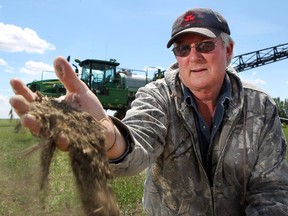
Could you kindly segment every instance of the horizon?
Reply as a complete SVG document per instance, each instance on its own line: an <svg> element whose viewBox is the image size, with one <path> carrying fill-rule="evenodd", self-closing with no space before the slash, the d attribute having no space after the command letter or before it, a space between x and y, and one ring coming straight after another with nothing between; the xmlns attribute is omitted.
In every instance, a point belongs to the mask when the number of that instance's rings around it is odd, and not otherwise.
<svg viewBox="0 0 288 216"><path fill-rule="evenodd" d="M288 2L283 0L278 0L276 4L272 2L263 2L259 0L251 1L245 0L231 3L227 0L219 2L204 0L184 0L178 3L172 0L146 1L137 1L123 0L119 2L114 0L63 0L59 2L55 0L40 2L33 0L25 0L18 2L5 0L0 3L0 68L2 75L0 79L1 84L0 93L0 119L7 119L10 108L9 99L13 94L9 81L13 76L19 78L28 83L36 79L41 79L42 71L53 71L53 61L58 56L69 56L73 59L96 59L103 60L116 59L121 68L132 68L143 70L152 67L165 69L176 61L171 50L166 48L166 44L170 36L172 24L176 18L189 8L196 7L209 7L221 13L227 20L231 31L231 35L235 43L234 52L235 56L287 43L287 36L288 31L286 17ZM250 82L267 92L273 98L288 99L288 78L287 74L288 63L286 59L238 73L240 78Z"/></svg>

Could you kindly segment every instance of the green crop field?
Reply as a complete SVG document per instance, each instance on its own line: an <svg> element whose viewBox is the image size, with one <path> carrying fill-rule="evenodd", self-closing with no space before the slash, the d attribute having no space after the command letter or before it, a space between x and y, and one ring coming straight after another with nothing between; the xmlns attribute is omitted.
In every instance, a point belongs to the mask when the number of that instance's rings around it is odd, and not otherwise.
<svg viewBox="0 0 288 216"><path fill-rule="evenodd" d="M51 216L74 215L82 215L80 202L78 198L73 175L70 169L68 154L57 150L51 166L51 171L49 177L49 187L43 194L39 194L38 185L38 176L40 172L39 167L39 153L36 151L29 155L25 155L24 151L33 145L38 143L37 139L31 135L27 129L23 128L17 133L13 132L16 125L16 120L10 122L10 120L0 120L0 215L15 216L21 215L30 216L47 215ZM144 174L132 177L118 178L110 182L117 196L118 202L123 215L143 215L142 212L141 202L143 191ZM287 138L288 136L288 128L283 128Z"/></svg>
<svg viewBox="0 0 288 216"><path fill-rule="evenodd" d="M49 187L43 194L39 194L38 186L38 182L40 170L39 161L39 153L36 151L27 156L24 153L26 149L38 143L37 139L31 135L27 129L23 128L17 133L13 132L17 121L4 120L0 120L0 215L19 216L19 215L32 216L44 215L55 216L66 215L77 216L82 215L81 206L75 186L74 177L70 169L68 154L57 150L56 154L51 165L49 177ZM143 215L142 210L141 203L143 192L144 173L138 176L118 178L110 182L117 196L118 202L123 215Z"/></svg>

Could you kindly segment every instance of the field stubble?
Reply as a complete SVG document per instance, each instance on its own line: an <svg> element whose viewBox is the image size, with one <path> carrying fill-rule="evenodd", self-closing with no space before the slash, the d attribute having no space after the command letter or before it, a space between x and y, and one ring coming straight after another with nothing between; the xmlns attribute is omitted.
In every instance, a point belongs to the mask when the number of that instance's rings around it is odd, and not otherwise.
<svg viewBox="0 0 288 216"><path fill-rule="evenodd" d="M14 130L16 124L15 120L11 122L8 120L0 120L0 188L0 215L9 215L14 216L23 215L27 216L46 215L58 216L63 215L69 215L74 216L84 215L81 206L81 202L77 190L74 176L72 172L68 154L57 150L56 151L50 167L49 182L47 190L41 195L39 191L40 157L40 151L24 157L23 151L28 148L40 142L39 140L31 135L27 129L23 128L15 135ZM142 215L141 199L143 191L144 174L132 177L121 178L110 181L113 189L116 194L122 215Z"/></svg>

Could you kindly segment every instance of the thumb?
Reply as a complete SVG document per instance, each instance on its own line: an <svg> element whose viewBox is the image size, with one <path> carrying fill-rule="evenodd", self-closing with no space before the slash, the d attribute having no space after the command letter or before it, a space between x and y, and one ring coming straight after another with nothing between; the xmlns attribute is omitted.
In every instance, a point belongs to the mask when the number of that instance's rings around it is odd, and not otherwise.
<svg viewBox="0 0 288 216"><path fill-rule="evenodd" d="M88 90L88 88L85 83L80 80L68 62L64 57L57 57L54 61L54 67L56 74L59 79L63 84L68 92L73 92L82 93Z"/></svg>
<svg viewBox="0 0 288 216"><path fill-rule="evenodd" d="M92 115L96 119L103 119L106 115L101 103L95 94L91 91L89 89L87 85L77 77L76 73L75 73L70 65L64 57L59 57L54 60L54 66L56 74L61 82L62 82L66 89L68 94L66 94L65 99L71 106L82 111L84 111Z"/></svg>

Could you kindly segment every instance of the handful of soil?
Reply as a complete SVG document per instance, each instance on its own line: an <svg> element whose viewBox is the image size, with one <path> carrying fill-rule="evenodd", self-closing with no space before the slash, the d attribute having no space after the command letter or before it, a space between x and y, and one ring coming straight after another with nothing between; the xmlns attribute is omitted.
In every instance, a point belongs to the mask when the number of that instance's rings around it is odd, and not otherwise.
<svg viewBox="0 0 288 216"><path fill-rule="evenodd" d="M41 123L40 133L36 135L41 138L41 165L42 171L40 181L40 190L45 189L48 181L49 169L56 146L55 141L57 136L61 133L65 134L69 139L69 145L68 149L71 162L71 166L75 177L78 190L82 203L85 214L90 216L98 215L113 216L120 215L120 211L114 194L110 186L107 181L112 178L112 173L108 161L106 157L104 148L105 138L103 134L103 129L99 122L95 121L92 116L87 113L79 111L71 107L64 101L60 102L54 99L39 94L39 99L30 105L30 109L28 113L34 115Z"/></svg>

